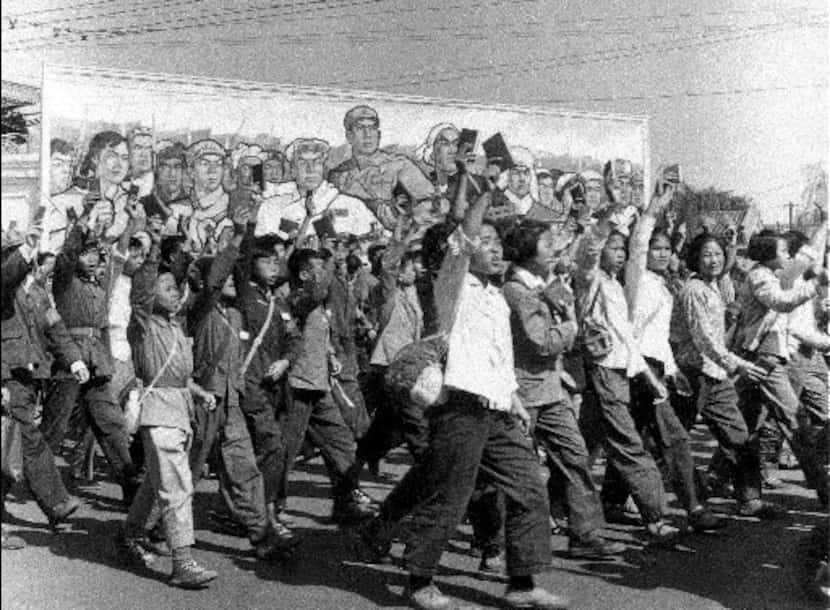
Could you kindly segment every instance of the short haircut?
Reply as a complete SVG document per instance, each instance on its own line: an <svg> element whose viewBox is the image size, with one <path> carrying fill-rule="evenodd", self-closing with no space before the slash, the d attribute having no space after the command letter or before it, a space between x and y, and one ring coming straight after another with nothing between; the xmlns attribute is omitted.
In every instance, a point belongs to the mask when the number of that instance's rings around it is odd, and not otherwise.
<svg viewBox="0 0 830 610"><path fill-rule="evenodd" d="M782 234L781 237L786 240L788 246L788 250L791 256L794 257L802 247L808 244L810 240L803 232L796 230L791 230Z"/></svg>
<svg viewBox="0 0 830 610"><path fill-rule="evenodd" d="M47 259L51 258L55 258L56 256L55 252L45 251L37 253L36 262L39 267L44 264Z"/></svg>
<svg viewBox="0 0 830 610"><path fill-rule="evenodd" d="M299 281L299 277L301 272L308 269L311 265L311 261L315 259L321 259L323 254L318 250L307 248L303 248L293 251L287 260L287 265L291 280L295 283Z"/></svg>
<svg viewBox="0 0 830 610"><path fill-rule="evenodd" d="M71 156L74 154L74 147L66 141L62 139L58 138L53 138L50 142L50 156L55 154L59 154Z"/></svg>
<svg viewBox="0 0 830 610"><path fill-rule="evenodd" d="M726 248L724 242L718 237L712 234L707 234L703 233L695 237L689 245L686 255L686 266L688 270L695 273L699 272L699 263L700 255L703 249L707 244L712 243L718 244L725 256Z"/></svg>
<svg viewBox="0 0 830 610"><path fill-rule="evenodd" d="M754 261L762 263L775 259L777 255L779 241L784 238L774 232L766 234L762 232L751 237L748 244L747 251L747 257Z"/></svg>
<svg viewBox="0 0 830 610"><path fill-rule="evenodd" d="M163 236L160 246L160 255L162 262L168 262L175 252L185 243L186 239L184 236L180 235Z"/></svg>
<svg viewBox="0 0 830 610"><path fill-rule="evenodd" d="M261 258L265 258L277 255L276 250L276 245L279 238L276 234L268 234L264 235L258 236L253 239L251 259Z"/></svg>
<svg viewBox="0 0 830 610"><path fill-rule="evenodd" d="M380 276L382 269L382 261L383 255L387 247L385 244L372 244L369 248L367 253L371 268L372 275Z"/></svg>
<svg viewBox="0 0 830 610"><path fill-rule="evenodd" d="M503 242L504 258L517 264L521 264L535 257L537 252L538 244L541 235L550 230L550 224L535 220L524 220L519 223L509 228L505 233Z"/></svg>

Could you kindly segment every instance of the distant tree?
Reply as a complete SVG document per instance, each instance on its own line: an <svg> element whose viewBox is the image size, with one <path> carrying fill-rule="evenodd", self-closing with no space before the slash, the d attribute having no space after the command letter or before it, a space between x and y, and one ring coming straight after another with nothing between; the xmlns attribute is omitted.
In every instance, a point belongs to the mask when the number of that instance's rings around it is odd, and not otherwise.
<svg viewBox="0 0 830 610"><path fill-rule="evenodd" d="M2 131L0 132L4 135L9 134L20 134L25 135L29 132L23 115L13 107L0 108L0 119Z"/></svg>

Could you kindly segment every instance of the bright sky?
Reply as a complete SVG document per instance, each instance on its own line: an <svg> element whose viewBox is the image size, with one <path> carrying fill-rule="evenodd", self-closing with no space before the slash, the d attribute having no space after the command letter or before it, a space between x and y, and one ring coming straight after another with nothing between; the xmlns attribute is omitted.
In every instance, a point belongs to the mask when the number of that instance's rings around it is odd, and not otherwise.
<svg viewBox="0 0 830 610"><path fill-rule="evenodd" d="M3 0L2 78L37 84L41 61L215 77L375 90L499 103L565 106L572 109L651 116L652 163L682 162L685 180L696 187L714 186L754 197L768 221L786 218L786 202L799 199L802 184L801 165L828 160L828 4L826 0L758 1L700 0L696 1L545 1L429 0L416 3L403 0L307 0L224 2L217 0Z"/></svg>

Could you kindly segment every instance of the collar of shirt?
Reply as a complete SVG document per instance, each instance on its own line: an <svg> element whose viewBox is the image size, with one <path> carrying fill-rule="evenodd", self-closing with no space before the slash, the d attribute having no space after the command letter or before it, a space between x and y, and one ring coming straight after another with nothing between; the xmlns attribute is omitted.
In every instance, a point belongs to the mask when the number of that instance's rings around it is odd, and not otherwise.
<svg viewBox="0 0 830 610"><path fill-rule="evenodd" d="M522 283L527 288L531 290L541 290L545 288L547 284L545 279L533 273L522 267L514 265L513 270L514 277Z"/></svg>

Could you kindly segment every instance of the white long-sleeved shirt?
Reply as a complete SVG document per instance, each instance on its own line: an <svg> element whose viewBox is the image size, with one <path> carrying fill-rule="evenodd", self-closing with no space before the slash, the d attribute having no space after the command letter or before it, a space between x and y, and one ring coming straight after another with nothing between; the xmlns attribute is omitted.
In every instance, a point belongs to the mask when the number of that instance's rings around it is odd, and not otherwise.
<svg viewBox="0 0 830 610"><path fill-rule="evenodd" d="M647 268L647 261L650 238L656 223L656 218L651 215L644 215L636 225L630 242L629 257L625 269L625 292L635 339L643 356L663 363L666 376L673 375L677 367L669 340L674 298L669 290L663 277Z"/></svg>
<svg viewBox="0 0 830 610"><path fill-rule="evenodd" d="M512 395L518 388L514 367L513 344L510 323L510 309L499 288L490 283L486 285L468 271L470 256L479 245L467 239L460 227L448 239L450 246L435 285L436 304L442 330L448 331L448 351L444 377L444 385L485 398L490 409L509 412L512 405Z"/></svg>
<svg viewBox="0 0 830 610"><path fill-rule="evenodd" d="M638 346L630 319L628 304L623 287L617 279L599 268L600 255L609 234L598 225L590 228L580 244L576 257L577 271L574 276L574 285L578 301L581 320L588 316L594 319L608 331L611 338L611 349L609 353L595 361L596 365L608 368L625 370L628 377L634 377L648 368Z"/></svg>

